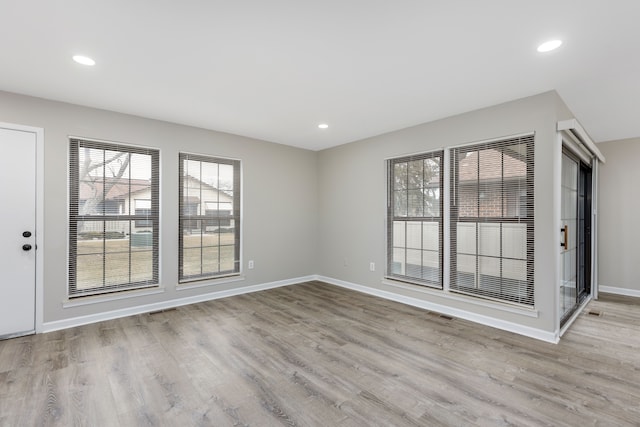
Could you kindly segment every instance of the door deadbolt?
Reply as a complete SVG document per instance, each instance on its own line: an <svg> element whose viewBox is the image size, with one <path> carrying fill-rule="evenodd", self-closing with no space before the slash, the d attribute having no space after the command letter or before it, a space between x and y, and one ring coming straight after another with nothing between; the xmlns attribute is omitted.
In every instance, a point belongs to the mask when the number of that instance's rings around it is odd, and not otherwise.
<svg viewBox="0 0 640 427"><path fill-rule="evenodd" d="M31 237L32 233L29 231L25 231L22 233L23 237L27 238Z"/></svg>
<svg viewBox="0 0 640 427"><path fill-rule="evenodd" d="M22 248L24 251L28 251L32 249L32 245L28 244L24 244L22 247Z"/></svg>

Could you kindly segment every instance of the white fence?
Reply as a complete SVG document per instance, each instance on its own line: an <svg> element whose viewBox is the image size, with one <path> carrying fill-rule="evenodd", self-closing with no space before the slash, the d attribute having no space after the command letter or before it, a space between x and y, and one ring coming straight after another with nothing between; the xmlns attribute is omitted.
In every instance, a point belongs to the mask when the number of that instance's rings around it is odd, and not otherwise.
<svg viewBox="0 0 640 427"><path fill-rule="evenodd" d="M456 257L457 271L468 274L500 277L523 281L527 281L526 273L527 225L522 223L458 223L456 231L457 237L457 254L451 254ZM413 222L395 221L394 226L394 251L393 255L394 269L397 273L404 275L407 271L407 266L421 266L435 269L439 269L439 224L435 222Z"/></svg>

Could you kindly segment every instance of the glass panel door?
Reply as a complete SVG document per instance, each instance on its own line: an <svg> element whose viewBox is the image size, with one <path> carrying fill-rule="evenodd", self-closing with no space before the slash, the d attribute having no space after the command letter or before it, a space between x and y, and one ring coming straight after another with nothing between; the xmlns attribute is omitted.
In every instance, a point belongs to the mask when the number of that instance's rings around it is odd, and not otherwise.
<svg viewBox="0 0 640 427"><path fill-rule="evenodd" d="M567 320L585 298L590 294L591 272L591 168L565 149L562 158L561 209L561 266L562 270L560 288L560 313L561 325Z"/></svg>
<svg viewBox="0 0 640 427"><path fill-rule="evenodd" d="M578 204L578 173L579 165L578 161L571 157L567 153L563 153L562 160L562 173L561 196L562 203L561 210L561 265L562 271L560 287L560 318L563 320L569 315L576 305L577 299L577 295L576 291L577 287L577 232L578 214L577 210Z"/></svg>

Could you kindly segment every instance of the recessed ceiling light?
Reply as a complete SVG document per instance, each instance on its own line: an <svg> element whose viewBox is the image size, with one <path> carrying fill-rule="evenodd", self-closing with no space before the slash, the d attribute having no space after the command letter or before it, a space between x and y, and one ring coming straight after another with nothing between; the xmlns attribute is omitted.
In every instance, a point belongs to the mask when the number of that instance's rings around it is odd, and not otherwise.
<svg viewBox="0 0 640 427"><path fill-rule="evenodd" d="M81 55L74 55L73 58L74 61L80 64L88 66L94 66L96 61L92 59L92 58Z"/></svg>
<svg viewBox="0 0 640 427"><path fill-rule="evenodd" d="M330 126L328 124L322 123L323 124L319 124L318 127L318 128L322 129L326 129Z"/></svg>
<svg viewBox="0 0 640 427"><path fill-rule="evenodd" d="M548 52L557 49L562 44L562 40L550 40L538 46L537 51L542 53L544 52Z"/></svg>

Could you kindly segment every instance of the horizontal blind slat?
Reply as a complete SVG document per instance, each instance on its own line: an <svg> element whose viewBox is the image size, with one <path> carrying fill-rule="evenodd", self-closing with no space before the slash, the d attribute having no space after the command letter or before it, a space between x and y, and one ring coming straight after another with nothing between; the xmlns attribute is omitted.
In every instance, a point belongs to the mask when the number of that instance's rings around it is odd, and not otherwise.
<svg viewBox="0 0 640 427"><path fill-rule="evenodd" d="M240 161L179 152L179 282L183 283L238 274L240 270L240 182L241 176Z"/></svg>
<svg viewBox="0 0 640 427"><path fill-rule="evenodd" d="M443 283L443 238L442 215L443 208L442 189L442 165L444 154L443 150L391 159L387 160L388 180L387 229L387 276L396 280L442 289Z"/></svg>
<svg viewBox="0 0 640 427"><path fill-rule="evenodd" d="M530 306L534 305L533 276L533 251L534 135L523 136L454 148L451 152L451 244L450 289L455 292Z"/></svg>
<svg viewBox="0 0 640 427"><path fill-rule="evenodd" d="M159 150L150 148L130 146L123 144L70 138L70 222L69 297L92 295L158 285L159 214Z"/></svg>

